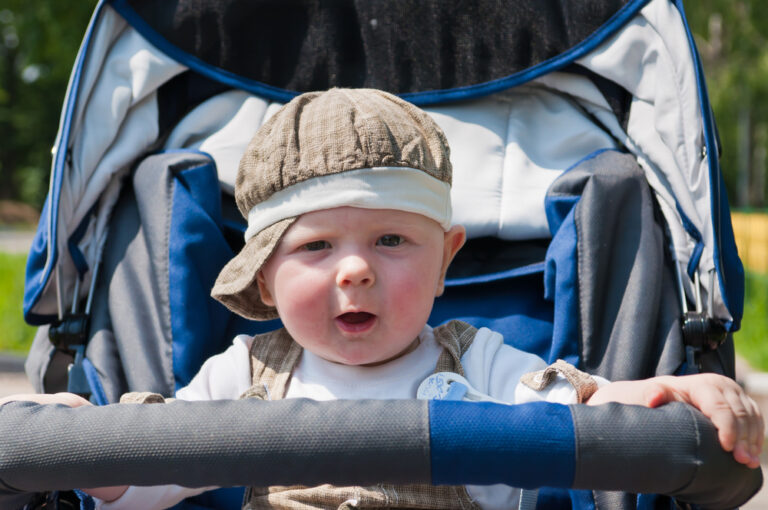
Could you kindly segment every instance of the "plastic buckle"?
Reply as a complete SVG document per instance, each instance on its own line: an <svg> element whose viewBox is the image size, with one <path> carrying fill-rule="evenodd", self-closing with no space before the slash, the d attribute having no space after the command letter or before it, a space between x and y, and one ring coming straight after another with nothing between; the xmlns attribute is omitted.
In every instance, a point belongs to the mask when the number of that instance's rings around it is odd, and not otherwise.
<svg viewBox="0 0 768 510"><path fill-rule="evenodd" d="M68 315L63 319L51 325L48 335L51 342L58 350L74 354L74 362L68 366L68 392L77 394L87 399L91 396L91 391L84 368L85 350L89 325L89 314L73 313Z"/></svg>
<svg viewBox="0 0 768 510"><path fill-rule="evenodd" d="M75 350L75 346L80 345L84 346L87 342L87 337L89 322L89 315L81 313L74 313L66 315L63 319L51 324L48 334L50 342L58 349L64 351L71 352Z"/></svg>
<svg viewBox="0 0 768 510"><path fill-rule="evenodd" d="M684 312L682 325L683 339L686 350L686 361L688 365L688 373L695 373L701 369L701 354L707 352L716 350L725 340L727 336L727 332L722 322L707 316L705 313L697 311Z"/></svg>

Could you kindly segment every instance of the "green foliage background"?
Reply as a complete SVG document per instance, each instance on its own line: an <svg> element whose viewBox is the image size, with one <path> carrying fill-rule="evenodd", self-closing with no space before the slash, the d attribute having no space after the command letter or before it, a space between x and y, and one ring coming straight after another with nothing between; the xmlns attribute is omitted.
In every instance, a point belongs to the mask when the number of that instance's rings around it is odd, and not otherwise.
<svg viewBox="0 0 768 510"><path fill-rule="evenodd" d="M75 57L96 2L81 0L62 1L58 0L4 0L0 5L0 199L20 200L40 208L47 191L52 147L57 132L60 110Z"/></svg>
<svg viewBox="0 0 768 510"><path fill-rule="evenodd" d="M0 336L0 353L9 352L21 354L28 352L34 336L35 328L27 325L23 320L22 304L23 298L25 255L0 253L0 322L3 326Z"/></svg>
<svg viewBox="0 0 768 510"><path fill-rule="evenodd" d="M686 13L700 53L707 78L710 99L717 123L722 144L721 162L731 204L746 207L765 208L767 187L765 153L768 149L768 3L757 0L698 0L686 2ZM738 196L739 182L738 170L740 165L749 173L744 178L746 201L740 201Z"/></svg>

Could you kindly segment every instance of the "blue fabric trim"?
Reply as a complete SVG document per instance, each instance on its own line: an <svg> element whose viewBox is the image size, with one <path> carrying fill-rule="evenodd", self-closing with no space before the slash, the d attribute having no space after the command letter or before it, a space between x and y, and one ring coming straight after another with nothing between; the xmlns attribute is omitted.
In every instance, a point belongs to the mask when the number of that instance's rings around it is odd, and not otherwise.
<svg viewBox="0 0 768 510"><path fill-rule="evenodd" d="M589 160L593 159L602 154L606 152L611 151L621 153L625 153L625 151L612 147L598 149L592 152L583 157L575 163L566 168L563 173L566 173L577 167L583 163Z"/></svg>
<svg viewBox="0 0 768 510"><path fill-rule="evenodd" d="M566 195L550 194L549 189L545 198L545 212L549 227L550 233L553 237L559 229L568 212L573 208L580 198L578 195ZM603 148L594 151L573 164L563 171L561 175L567 173L587 161L593 159L602 154L608 151L613 151L621 153L624 151L613 148Z"/></svg>
<svg viewBox="0 0 768 510"><path fill-rule="evenodd" d="M67 156L73 118L79 92L79 87L84 65L97 20L99 19L105 2L101 0L96 7L88 27L73 70L69 92L65 100L64 109L64 114L57 142L57 150L52 168L51 187L46 203L49 207L46 215L41 215L41 223L47 222L45 229L48 233L48 239L47 248L50 248L50 256L47 256L42 269L37 269L41 261L37 260L34 263L37 275L36 284L29 279L29 267L24 303L25 319L31 324L39 324L49 322L57 316L40 315L31 313L31 309L37 304L57 262L57 246L58 232L56 226L58 222L59 204L64 168ZM38 252L35 257L39 258Z"/></svg>
<svg viewBox="0 0 768 510"><path fill-rule="evenodd" d="M428 402L432 484L485 484L504 483L525 488L544 486L557 487L570 487L573 481L575 466L575 447L574 428L570 408L563 405L540 402L509 406L500 404L433 400ZM516 461L522 458L529 459L524 464Z"/></svg>
<svg viewBox="0 0 768 510"><path fill-rule="evenodd" d="M210 160L197 166L188 168L175 174L171 214L171 225L169 237L169 301L171 321L173 373L177 389L188 384L204 360L226 347L229 339L222 338L225 332L224 326L228 321L228 311L210 298L209 293L219 269L233 256L217 227L220 218L219 189L214 161Z"/></svg>
<svg viewBox="0 0 768 510"><path fill-rule="evenodd" d="M685 213L677 200L676 202L676 208L681 218L682 224L686 231L696 243L690 257L686 270L689 277L693 279L695 271L698 267L704 247L703 237L702 235L695 225Z"/></svg>
<svg viewBox="0 0 768 510"><path fill-rule="evenodd" d="M95 510L95 502L92 497L81 490L77 489L72 490L80 501L80 510Z"/></svg>
<svg viewBox="0 0 768 510"><path fill-rule="evenodd" d="M704 240L702 235L695 225L685 213L679 203L680 202L676 202L676 208L681 217L681 221L683 226L686 231L697 243L701 243Z"/></svg>
<svg viewBox="0 0 768 510"><path fill-rule="evenodd" d="M729 332L739 330L743 313L744 295L744 272L742 263L738 256L730 218L730 209L720 167L716 138L715 123L711 108L703 69L693 36L687 21L682 0L673 0L674 4L681 16L688 40L695 71L703 124L705 144L708 155L710 186L710 203L712 214L711 218L715 240L713 251L714 263L724 304L734 319L724 325Z"/></svg>
<svg viewBox="0 0 768 510"><path fill-rule="evenodd" d="M154 46L171 58L205 76L236 88L245 90L276 101L288 102L299 93L290 91L245 78L233 73L211 65L188 53L184 52L161 36L139 16L125 0L106 0L130 25Z"/></svg>
<svg viewBox="0 0 768 510"><path fill-rule="evenodd" d="M46 264L48 252L48 237L49 233L46 221L40 221L35 235L31 245L29 255L26 262L25 275L25 285L23 303L24 320L31 325L39 325L46 324L56 319L56 315L49 316L30 313L33 307L41 295L47 281ZM41 214L41 218L47 217L50 203L50 194L44 204Z"/></svg>
<svg viewBox="0 0 768 510"><path fill-rule="evenodd" d="M686 270L689 277L693 279L695 273L700 261L703 252L704 244L703 242L697 242L694 247Z"/></svg>
<svg viewBox="0 0 768 510"><path fill-rule="evenodd" d="M93 215L97 208L97 202L86 214L68 240L67 244L70 255L81 280L89 268L88 264L83 254L78 245L85 233Z"/></svg>
<svg viewBox="0 0 768 510"><path fill-rule="evenodd" d="M451 89L400 94L401 97L417 105L426 105L470 99L487 95L516 86L553 71L563 68L591 51L610 37L640 11L651 0L632 0L619 10L602 26L578 44L559 55L525 70L506 77L479 84ZM231 86L251 92L276 101L286 102L300 93L245 78L207 63L188 53L181 50L162 37L137 14L125 0L107 0L140 34L156 47L175 60L205 76Z"/></svg>
<svg viewBox="0 0 768 510"><path fill-rule="evenodd" d="M544 297L554 303L553 330L550 351L544 359L551 363L562 358L576 367L582 366L579 351L581 336L578 279L578 236L575 221L575 207L578 201L575 200L571 209L561 223L547 251L544 279Z"/></svg>
<svg viewBox="0 0 768 510"><path fill-rule="evenodd" d="M446 279L445 284L446 287L456 287L489 282L537 273L543 272L544 268L544 262L540 262L500 272L461 278Z"/></svg>
<svg viewBox="0 0 768 510"><path fill-rule="evenodd" d="M568 494L570 498L570 506L571 510L595 510L596 508L593 491L589 490L570 490ZM549 507L545 506L542 508L559 508L561 507ZM567 508L567 506L565 506L561 508Z"/></svg>
<svg viewBox="0 0 768 510"><path fill-rule="evenodd" d="M563 68L590 52L614 34L636 15L651 0L632 0L619 10L604 24L589 36L573 47L559 55L525 70L506 77L475 85L440 91L430 91L401 94L401 97L417 105L425 105L470 99L488 95L517 86Z"/></svg>
<svg viewBox="0 0 768 510"><path fill-rule="evenodd" d="M91 392L91 401L100 406L109 404L109 401L103 388L100 378L96 369L88 358L83 358L83 367Z"/></svg>
<svg viewBox="0 0 768 510"><path fill-rule="evenodd" d="M594 510L594 505L591 497L592 491L579 491L553 488L549 487L540 487L536 507L540 509L559 509L582 510ZM578 504L574 501L573 493L587 493L593 506Z"/></svg>

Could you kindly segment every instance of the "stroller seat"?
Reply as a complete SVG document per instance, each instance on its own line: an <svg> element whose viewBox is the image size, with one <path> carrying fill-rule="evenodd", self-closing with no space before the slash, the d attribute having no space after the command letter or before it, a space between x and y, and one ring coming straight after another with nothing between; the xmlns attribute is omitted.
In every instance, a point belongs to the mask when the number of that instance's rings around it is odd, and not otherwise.
<svg viewBox="0 0 768 510"><path fill-rule="evenodd" d="M56 146L51 188L28 265L24 308L27 321L41 326L26 365L37 391L73 390L106 405L128 391L151 391L169 396L188 383L206 358L226 348L236 333L254 334L279 327L279 322L256 323L234 316L208 296L219 270L242 245L244 225L231 200L237 161L254 132L283 103L302 91L341 86L373 87L391 91L424 108L444 130L452 148L454 222L466 226L469 239L448 274L445 294L436 303L429 324L437 325L454 318L501 332L507 342L552 362L561 357L586 371L615 380L707 370L734 376L732 333L740 324L744 280L731 230L717 157L716 135L700 66L680 1L591 1L579 6L523 1L495 6L458 2L418 5L418 15L380 5L311 3L284 11L267 2L208 2L167 4L130 0L100 2L75 66ZM637 506L639 499L623 493L562 493L540 496L548 504ZM259 29L224 30L225 19L257 22Z"/></svg>

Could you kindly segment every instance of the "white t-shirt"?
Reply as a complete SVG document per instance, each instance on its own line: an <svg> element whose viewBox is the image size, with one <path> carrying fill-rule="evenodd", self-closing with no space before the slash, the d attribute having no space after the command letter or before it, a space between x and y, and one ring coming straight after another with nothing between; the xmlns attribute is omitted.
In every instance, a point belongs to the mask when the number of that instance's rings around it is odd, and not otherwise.
<svg viewBox="0 0 768 510"><path fill-rule="evenodd" d="M333 363L304 350L289 382L285 398L308 398L320 401L343 399L414 399L419 384L432 374L443 348L435 340L431 327L425 326L420 335L420 343L414 351L385 364L373 367L352 366ZM546 368L546 363L535 355L521 351L503 343L502 335L482 327L461 360L467 380L474 389L495 399L511 403L546 401L568 404L577 402L576 390L561 376L544 391L536 391L518 382L524 374ZM239 334L226 351L207 360L189 385L177 392L177 398L190 401L205 400L238 399L251 385L250 350L253 337ZM158 509L170 507L187 497L199 494L211 488L192 489L173 485L150 487L131 487L116 501L109 503L97 502L102 510L145 509ZM519 489L504 485L466 486L470 497L485 509L505 509L517 506ZM602 385L608 382L599 378L598 384Z"/></svg>

